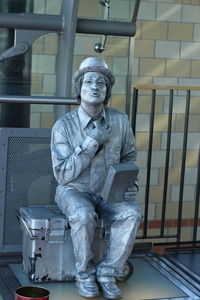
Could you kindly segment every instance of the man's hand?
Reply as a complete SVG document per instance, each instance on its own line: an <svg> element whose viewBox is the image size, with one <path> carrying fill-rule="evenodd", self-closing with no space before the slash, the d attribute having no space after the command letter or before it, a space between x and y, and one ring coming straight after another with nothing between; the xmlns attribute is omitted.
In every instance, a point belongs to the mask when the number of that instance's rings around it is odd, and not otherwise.
<svg viewBox="0 0 200 300"><path fill-rule="evenodd" d="M138 193L139 188L138 187L135 183L135 186L133 187L128 188L127 192L125 192L125 200L135 200Z"/></svg>
<svg viewBox="0 0 200 300"><path fill-rule="evenodd" d="M111 136L111 132L112 132L111 128L108 123L104 121L104 122L99 120L95 120L88 130L87 135L91 137L97 141L99 145L100 146L105 143L106 140Z"/></svg>

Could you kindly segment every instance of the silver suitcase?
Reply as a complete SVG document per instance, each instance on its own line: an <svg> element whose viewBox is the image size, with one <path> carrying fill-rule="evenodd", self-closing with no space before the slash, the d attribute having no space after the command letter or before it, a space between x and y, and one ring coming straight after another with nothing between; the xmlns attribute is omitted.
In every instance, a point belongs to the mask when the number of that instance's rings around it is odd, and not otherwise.
<svg viewBox="0 0 200 300"><path fill-rule="evenodd" d="M75 261L72 244L69 225L67 219L56 205L38 206L32 206L20 207L20 222L23 233L23 269L30 281L35 282L66 281L74 280L76 274L75 267ZM104 238L101 238L103 232L99 225L97 227L93 244L93 249L95 256L95 262L99 261L105 248Z"/></svg>

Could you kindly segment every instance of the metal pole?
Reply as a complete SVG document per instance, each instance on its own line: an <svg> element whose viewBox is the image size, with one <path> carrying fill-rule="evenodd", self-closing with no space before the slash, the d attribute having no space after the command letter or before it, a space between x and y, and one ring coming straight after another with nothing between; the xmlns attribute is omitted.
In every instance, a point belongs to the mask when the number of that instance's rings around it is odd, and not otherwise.
<svg viewBox="0 0 200 300"><path fill-rule="evenodd" d="M173 90L170 90L169 104L168 123L167 140L166 155L164 179L163 196L162 212L161 223L160 236L163 237L164 235L165 222L166 206L167 198L168 186L168 182L169 164L170 155L171 139L171 132L172 122L173 104Z"/></svg>
<svg viewBox="0 0 200 300"><path fill-rule="evenodd" d="M78 7L79 0L63 1L61 14L62 12L63 19L65 26L64 26L62 34L59 34L59 46L57 59L56 72L57 76L56 77L56 95L59 97L71 97L72 76L73 62L74 48L76 28ZM55 114L56 120L65 113L65 107L61 106L55 106ZM68 109L69 111L69 106Z"/></svg>
<svg viewBox="0 0 200 300"><path fill-rule="evenodd" d="M154 125L155 109L156 95L156 91L154 88L152 91L152 99L151 112L150 119L149 138L148 154L147 161L147 169L146 182L145 201L144 223L144 237L148 236L147 235L148 217L149 198L150 185L151 169L152 150L153 142L153 131Z"/></svg>
<svg viewBox="0 0 200 300"><path fill-rule="evenodd" d="M180 186L179 201L178 212L178 216L177 235L177 242L180 242L181 236L181 230L182 216L183 198L184 187L185 171L186 158L187 146L188 131L189 121L190 102L190 90L187 90L186 101L185 117L184 128L183 146L182 159L181 167Z"/></svg>
<svg viewBox="0 0 200 300"><path fill-rule="evenodd" d="M0 103L19 103L38 104L50 104L61 105L59 104L66 105L76 105L78 104L78 100L77 99L61 97L47 97L41 96L43 97L35 96L1 96L0 94Z"/></svg>
<svg viewBox="0 0 200 300"><path fill-rule="evenodd" d="M0 28L20 29L41 30L53 32L61 32L66 29L64 28L66 25L63 21L63 16L36 14L26 14L4 13L0 13ZM77 33L81 33L102 35L125 36L134 36L136 31L136 24L131 22L107 21L103 20L91 19L78 18L77 23L75 27ZM68 1L64 0L63 5L67 7L74 7L78 1L72 0ZM69 24L69 21L64 18L66 23ZM68 14L70 18L72 17Z"/></svg>

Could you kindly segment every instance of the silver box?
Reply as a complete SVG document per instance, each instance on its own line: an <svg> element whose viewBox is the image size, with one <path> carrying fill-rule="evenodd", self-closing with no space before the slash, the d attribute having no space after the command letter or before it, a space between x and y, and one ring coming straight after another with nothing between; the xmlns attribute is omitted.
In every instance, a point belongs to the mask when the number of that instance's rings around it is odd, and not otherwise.
<svg viewBox="0 0 200 300"><path fill-rule="evenodd" d="M66 217L62 213L56 205L41 206L32 206L20 207L20 221L23 234L23 269L29 279L33 282L67 281L75 280L74 279L76 273L75 268L75 261L71 238L69 225ZM105 245L104 239L100 238L101 234L101 230L98 226L97 228L94 240L94 244L95 262L99 261L102 255Z"/></svg>

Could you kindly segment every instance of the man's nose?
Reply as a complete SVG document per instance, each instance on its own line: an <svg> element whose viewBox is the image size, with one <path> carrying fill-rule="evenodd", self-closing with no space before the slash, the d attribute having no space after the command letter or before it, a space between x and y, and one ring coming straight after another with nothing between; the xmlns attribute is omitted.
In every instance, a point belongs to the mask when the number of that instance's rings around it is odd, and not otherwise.
<svg viewBox="0 0 200 300"><path fill-rule="evenodd" d="M97 82L93 82L92 85L92 89L98 89L98 85Z"/></svg>

